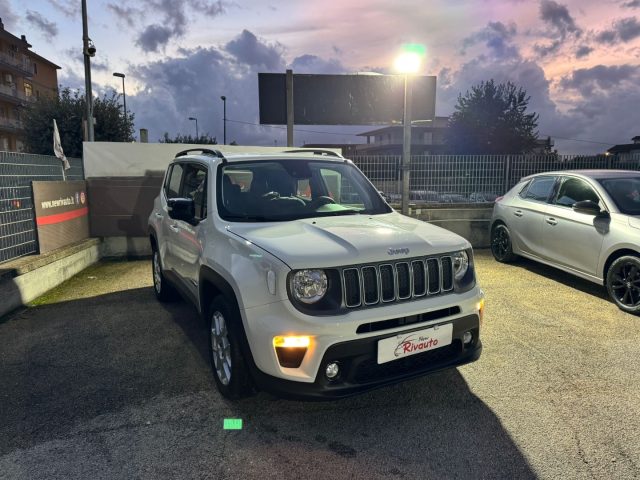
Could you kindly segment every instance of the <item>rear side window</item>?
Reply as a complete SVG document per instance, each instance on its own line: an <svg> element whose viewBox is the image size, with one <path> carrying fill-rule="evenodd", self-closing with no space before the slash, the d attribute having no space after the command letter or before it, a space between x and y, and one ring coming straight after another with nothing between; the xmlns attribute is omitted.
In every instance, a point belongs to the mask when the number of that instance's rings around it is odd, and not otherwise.
<svg viewBox="0 0 640 480"><path fill-rule="evenodd" d="M207 200L206 196L207 188L207 170L203 165L190 164L186 166L180 198L189 198L194 200L195 214L196 219L203 220L207 214Z"/></svg>
<svg viewBox="0 0 640 480"><path fill-rule="evenodd" d="M539 177L533 179L526 190L522 192L521 196L527 200L546 202L549 198L553 190L556 181L556 177Z"/></svg>
<svg viewBox="0 0 640 480"><path fill-rule="evenodd" d="M182 179L183 169L183 164L174 164L171 168L171 170L168 175L165 187L165 194L167 198L178 198L180 195L180 188Z"/></svg>

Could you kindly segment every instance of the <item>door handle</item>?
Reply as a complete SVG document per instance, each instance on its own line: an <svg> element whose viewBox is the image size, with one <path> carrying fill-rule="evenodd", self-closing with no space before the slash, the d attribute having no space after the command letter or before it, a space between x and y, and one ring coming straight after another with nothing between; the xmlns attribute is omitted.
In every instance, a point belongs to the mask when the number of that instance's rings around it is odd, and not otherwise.
<svg viewBox="0 0 640 480"><path fill-rule="evenodd" d="M514 212L514 215L518 217L522 217L523 216L523 212L520 210L518 210Z"/></svg>
<svg viewBox="0 0 640 480"><path fill-rule="evenodd" d="M174 224L175 225L169 225L169 228L173 231L177 233L179 232L179 228L178 226Z"/></svg>
<svg viewBox="0 0 640 480"><path fill-rule="evenodd" d="M556 225L558 221L551 217L548 217L544 220L550 225Z"/></svg>
<svg viewBox="0 0 640 480"><path fill-rule="evenodd" d="M157 218L162 219L164 216L160 213L156 212L155 215Z"/></svg>

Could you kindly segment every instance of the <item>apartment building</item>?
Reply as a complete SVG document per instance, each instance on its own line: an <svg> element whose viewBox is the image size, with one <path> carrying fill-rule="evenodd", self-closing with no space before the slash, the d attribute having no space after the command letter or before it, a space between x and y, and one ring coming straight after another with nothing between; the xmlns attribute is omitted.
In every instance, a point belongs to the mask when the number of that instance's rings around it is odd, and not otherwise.
<svg viewBox="0 0 640 480"><path fill-rule="evenodd" d="M24 131L22 120L24 109L29 107L31 102L43 95L56 95L58 86L57 71L60 67L30 50L32 45L28 43L25 34L19 38L4 29L4 25L0 17L0 151L22 151L22 138Z"/></svg>
<svg viewBox="0 0 640 480"><path fill-rule="evenodd" d="M411 154L416 155L436 155L444 153L445 149L444 140L444 135L448 125L448 117L436 117L431 121L421 121L413 122L411 129ZM367 139L367 143L357 145L358 154L387 155L402 155L404 130L402 125L392 125L362 133L357 135Z"/></svg>

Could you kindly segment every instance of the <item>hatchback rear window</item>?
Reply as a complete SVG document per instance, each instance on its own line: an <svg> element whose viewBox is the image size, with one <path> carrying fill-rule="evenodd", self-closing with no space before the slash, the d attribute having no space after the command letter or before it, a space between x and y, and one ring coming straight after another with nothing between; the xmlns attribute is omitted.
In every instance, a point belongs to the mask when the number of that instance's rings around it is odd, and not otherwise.
<svg viewBox="0 0 640 480"><path fill-rule="evenodd" d="M556 177L538 177L533 179L526 190L521 193L522 198L535 201L547 201L550 196L556 181Z"/></svg>

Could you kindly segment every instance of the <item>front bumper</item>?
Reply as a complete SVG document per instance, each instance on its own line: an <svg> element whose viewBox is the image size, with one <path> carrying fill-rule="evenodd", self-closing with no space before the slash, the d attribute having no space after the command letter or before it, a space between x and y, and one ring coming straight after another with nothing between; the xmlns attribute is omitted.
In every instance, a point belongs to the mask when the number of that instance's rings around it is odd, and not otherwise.
<svg viewBox="0 0 640 480"><path fill-rule="evenodd" d="M314 382L310 383L288 380L269 375L256 369L253 373L256 385L261 389L277 395L295 399L334 399L354 395L362 392L444 369L458 366L475 361L480 357L482 346L479 336L480 327L478 315L473 314L439 323L441 325L448 323L453 323L453 337L450 345L382 364L377 364L377 346L379 340L397 335L388 333L334 344L327 349L323 356ZM339 362L341 372L336 380L328 380L324 374L324 367L330 362ZM472 331L473 339L470 344L463 345L462 336L465 331ZM425 328L423 326L404 331L407 333Z"/></svg>
<svg viewBox="0 0 640 480"><path fill-rule="evenodd" d="M289 301L279 301L257 307L242 310L241 313L252 361L260 372L270 376L296 382L309 383L315 382L317 374L323 366L322 361L327 351L335 345L349 342L394 335L417 328L426 328L437 324L450 323L456 324L461 318L471 315L478 316L479 303L484 296L478 286L468 292L434 296L408 302L393 303L380 307L357 309L347 312L343 315L319 316L309 316L297 311ZM306 335L311 337L311 344L299 368L286 368L280 365L273 344L273 337L283 335ZM417 316L422 318L418 323L410 324L406 321L391 327L383 324L384 330L367 329L367 325L374 323L379 326L381 322L397 319L405 319ZM432 314L448 309L456 309L442 316L431 318Z"/></svg>

